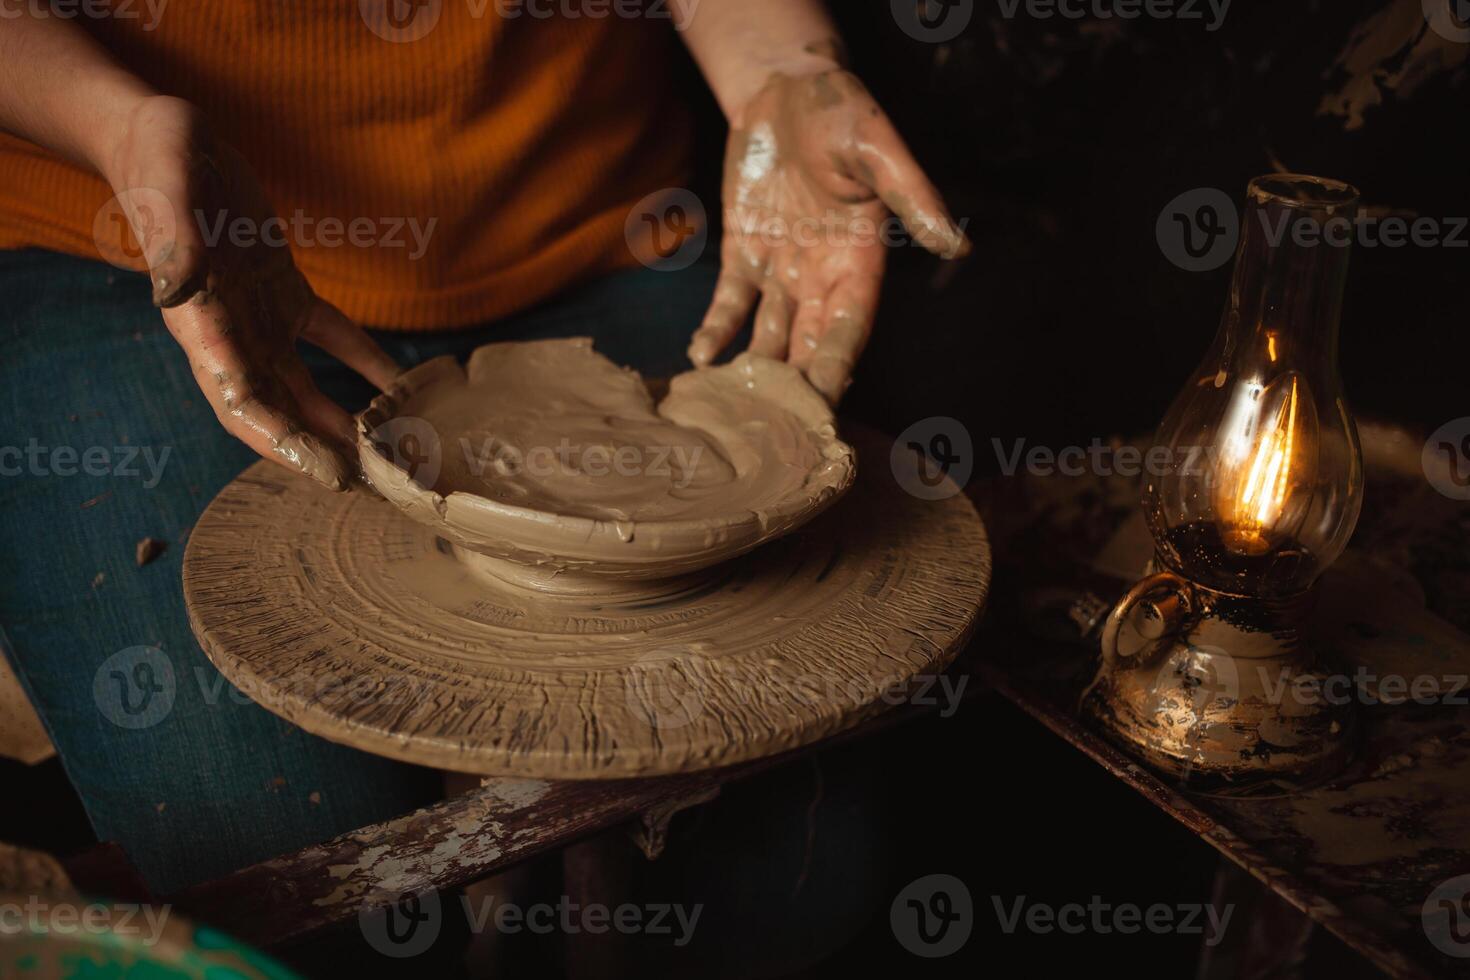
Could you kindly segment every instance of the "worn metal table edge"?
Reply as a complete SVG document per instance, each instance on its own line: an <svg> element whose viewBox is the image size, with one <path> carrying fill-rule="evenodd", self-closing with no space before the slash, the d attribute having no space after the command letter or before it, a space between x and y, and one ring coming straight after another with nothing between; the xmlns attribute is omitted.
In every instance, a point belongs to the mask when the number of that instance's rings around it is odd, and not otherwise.
<svg viewBox="0 0 1470 980"><path fill-rule="evenodd" d="M1010 682L1005 672L982 660L974 666L986 687L998 693L1188 829L1237 866L1392 977L1402 980L1433 980L1434 975L1402 953L1388 937L1359 919L1354 919L1296 875L1277 866L1261 852L1197 806L1188 796L1168 785L1123 752L1104 741L1070 713L1044 701L1032 699Z"/></svg>

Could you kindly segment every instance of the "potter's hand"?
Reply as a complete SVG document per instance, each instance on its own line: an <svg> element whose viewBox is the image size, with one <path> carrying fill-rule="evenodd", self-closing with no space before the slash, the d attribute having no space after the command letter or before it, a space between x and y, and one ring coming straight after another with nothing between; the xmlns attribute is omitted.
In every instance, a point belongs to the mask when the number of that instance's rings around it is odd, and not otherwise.
<svg viewBox="0 0 1470 980"><path fill-rule="evenodd" d="M965 255L971 246L884 113L857 78L845 70L835 69L794 77L778 73L734 116L725 164L722 269L711 306L688 351L695 365L707 365L732 340L760 296L750 350L776 358L788 358L833 405L842 396L872 328L885 261L883 224L890 211L901 219L911 237L945 259Z"/></svg>
<svg viewBox="0 0 1470 980"><path fill-rule="evenodd" d="M153 283L153 298L170 332L186 352L194 377L224 427L262 456L304 473L334 489L345 489L355 468L347 463L354 437L351 416L317 389L295 348L298 336L320 346L382 389L398 373L398 367L359 326L314 293L294 263L284 232L244 160L234 150L212 138L195 108L177 99L154 96L135 107L105 171L141 248Z"/></svg>

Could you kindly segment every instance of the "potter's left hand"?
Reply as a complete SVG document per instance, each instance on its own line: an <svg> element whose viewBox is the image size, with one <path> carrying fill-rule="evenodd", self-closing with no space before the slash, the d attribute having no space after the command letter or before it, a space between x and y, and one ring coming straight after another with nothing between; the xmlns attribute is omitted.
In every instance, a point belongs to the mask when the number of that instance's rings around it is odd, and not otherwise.
<svg viewBox="0 0 1470 980"><path fill-rule="evenodd" d="M885 261L884 222L892 211L915 241L944 259L968 254L970 243L880 107L855 75L835 69L794 77L778 73L734 116L725 164L722 269L711 306L688 351L695 365L706 366L728 345L760 298L750 350L767 356L789 359L833 405L839 400L871 332Z"/></svg>

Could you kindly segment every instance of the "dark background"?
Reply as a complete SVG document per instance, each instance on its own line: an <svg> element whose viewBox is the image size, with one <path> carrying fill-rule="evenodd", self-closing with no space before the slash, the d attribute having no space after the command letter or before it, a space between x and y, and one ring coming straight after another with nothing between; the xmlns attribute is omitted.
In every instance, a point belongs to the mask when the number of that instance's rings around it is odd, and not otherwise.
<svg viewBox="0 0 1470 980"><path fill-rule="evenodd" d="M1231 264L1212 272L1187 273L1166 260L1155 238L1155 222L1167 202L1190 188L1217 187L1241 202L1248 179L1272 171L1274 158L1291 170L1349 181L1361 190L1365 205L1445 218L1470 215L1465 70L1430 78L1407 100L1388 93L1356 132L1345 132L1341 118L1316 115L1324 94L1341 86L1332 66L1358 23L1392 3L1381 0L1235 0L1218 32L1196 20L1074 21L1000 17L998 0L978 0L966 31L950 45L917 43L896 28L887 0L836 4L856 68L891 113L959 217L966 217L977 249L944 289L931 287L939 265L912 248L897 251L879 327L847 410L898 430L918 418L946 413L964 422L978 446L995 437L1058 445L1151 429L1212 338L1226 296ZM1341 367L1348 396L1357 413L1433 428L1470 411L1463 371L1470 355L1469 248L1419 248L1358 248L1353 255L1342 326Z"/></svg>
<svg viewBox="0 0 1470 980"><path fill-rule="evenodd" d="M1388 4L1369 0L1235 0L1218 32L1190 21L1005 18L996 0L979 0L962 35L943 46L915 40L898 28L888 0L833 2L856 70L886 107L974 240L975 253L949 274L917 248L896 249L875 336L844 410L893 433L926 416L951 415L967 427L977 451L977 477L997 471L990 440L1059 446L1150 430L1214 335L1231 268L1189 273L1168 262L1155 239L1155 222L1167 202L1191 188L1217 186L1241 201L1247 181L1276 167L1342 179L1360 187L1366 205L1443 218L1470 215L1465 69L1428 78L1409 99L1388 92L1354 132L1316 107L1343 79L1332 67L1356 25ZM1048 902L1208 902L1217 857L1187 832L998 697L970 702L956 717L912 725L833 764L868 771L876 798L864 812L881 831L884 847L850 857L876 869L888 897L920 875L943 872L963 879L976 899L977 932L963 951L943 961L919 961L897 945L879 903L836 956L807 976L899 969L904 976L970 976L983 969L1019 977L1066 975L1104 968L1146 977L1191 977L1198 937L1002 934L989 896ZM1405 247L1355 251L1342 324L1342 371L1348 396L1359 415L1398 421L1425 432L1470 411L1463 371L1470 354L1470 307L1464 286L1470 249ZM38 811L9 810L3 837L66 854L89 838L80 809L50 804L70 793L55 764L36 770L0 768L8 799L37 801ZM691 65L688 92L703 108L704 186L715 187L724 128ZM1370 976L1328 938L1318 940L1309 975Z"/></svg>

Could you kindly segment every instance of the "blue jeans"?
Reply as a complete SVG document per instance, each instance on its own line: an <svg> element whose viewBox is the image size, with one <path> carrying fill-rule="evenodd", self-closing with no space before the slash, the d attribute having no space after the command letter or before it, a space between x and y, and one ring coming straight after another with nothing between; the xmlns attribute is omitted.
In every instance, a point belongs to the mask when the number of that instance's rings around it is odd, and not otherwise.
<svg viewBox="0 0 1470 980"><path fill-rule="evenodd" d="M181 560L189 528L211 498L256 457L220 428L150 300L147 278L94 262L38 251L0 252L0 642L37 708L100 839L120 842L155 893L161 894L416 808L440 796L440 774L338 746L303 732L250 702L221 679L190 634L181 592ZM576 288L552 303L491 325L464 331L376 335L390 354L406 367L443 353L460 355L493 340L592 335L602 353L650 374L671 374L687 366L682 352L712 293L716 269L700 263L680 273L631 270ZM352 411L364 406L373 390L343 366L307 347L307 360L322 389ZM147 536L167 543L160 558L139 567L134 549ZM160 662L171 669L172 685L161 683Z"/></svg>

